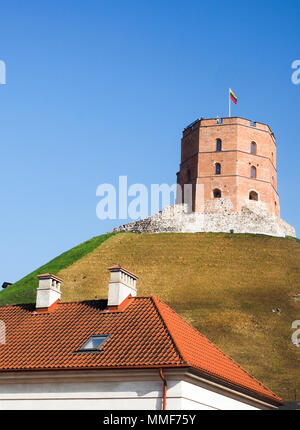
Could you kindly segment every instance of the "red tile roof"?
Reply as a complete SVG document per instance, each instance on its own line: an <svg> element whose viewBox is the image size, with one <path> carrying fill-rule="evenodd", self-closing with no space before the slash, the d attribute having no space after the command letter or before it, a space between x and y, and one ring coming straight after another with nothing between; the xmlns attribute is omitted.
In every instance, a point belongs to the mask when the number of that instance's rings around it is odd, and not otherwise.
<svg viewBox="0 0 300 430"><path fill-rule="evenodd" d="M166 304L154 297L152 298L158 309L172 338L175 345L184 362L199 370L204 374L220 380L230 385L236 386L273 399L280 402L282 399L280 398L235 362L204 336L190 325Z"/></svg>
<svg viewBox="0 0 300 430"><path fill-rule="evenodd" d="M108 312L106 300L75 302L58 302L50 313L36 313L34 304L17 305L0 307L0 319L6 323L6 343L0 346L0 371L51 369L100 369L118 368L191 367L205 376L246 393L278 404L282 400L244 370L186 322L165 304L155 297L136 297L128 299L128 305L120 312ZM93 335L110 335L107 340L100 349L100 353L76 352Z"/></svg>

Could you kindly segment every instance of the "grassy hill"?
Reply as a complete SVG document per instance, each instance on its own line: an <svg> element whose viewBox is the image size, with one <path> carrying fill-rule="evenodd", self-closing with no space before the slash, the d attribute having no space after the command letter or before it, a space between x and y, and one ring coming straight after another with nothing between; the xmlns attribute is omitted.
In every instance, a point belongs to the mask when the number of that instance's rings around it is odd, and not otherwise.
<svg viewBox="0 0 300 430"><path fill-rule="evenodd" d="M36 290L38 286L37 274L50 273L57 275L62 270L73 264L99 246L106 240L114 234L112 233L108 233L91 239L77 246L55 258L46 264L40 267L8 288L0 291L0 305L22 303L30 303L35 302L36 294Z"/></svg>
<svg viewBox="0 0 300 430"><path fill-rule="evenodd" d="M181 234L172 233L162 234L145 234L121 233L120 234L99 236L63 254L0 293L0 304L34 301L37 284L36 273L51 272L63 278L63 300L76 300L107 297L109 273L107 269L110 265L121 264L139 276L138 295L157 295L250 372L285 399L295 400L295 394L300 401L300 349L291 344L292 322L300 318L300 244L297 239L272 237L261 235L216 233Z"/></svg>

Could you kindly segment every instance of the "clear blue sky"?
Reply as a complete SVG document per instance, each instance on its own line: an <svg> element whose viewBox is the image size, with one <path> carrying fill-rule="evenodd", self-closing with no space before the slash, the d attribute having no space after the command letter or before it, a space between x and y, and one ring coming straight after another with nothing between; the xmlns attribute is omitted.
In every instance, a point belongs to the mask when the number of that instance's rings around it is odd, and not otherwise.
<svg viewBox="0 0 300 430"><path fill-rule="evenodd" d="M300 87L291 83L291 63L300 57L300 1L235 1L151 0L79 1L73 0L11 1L1 5L0 24L0 58L7 64L7 85L0 85L0 197L1 213L0 280L13 282L45 262L83 241L112 229L119 221L100 221L96 216L96 187L102 183L116 183L119 175L128 175L128 183L175 183L180 158L180 140L182 129L198 117L228 116L227 90L230 86L240 99L237 107L233 107L232 114L268 123L276 134L278 154L278 184L282 217L300 231L299 215L300 201L296 192L299 186L300 130Z"/></svg>

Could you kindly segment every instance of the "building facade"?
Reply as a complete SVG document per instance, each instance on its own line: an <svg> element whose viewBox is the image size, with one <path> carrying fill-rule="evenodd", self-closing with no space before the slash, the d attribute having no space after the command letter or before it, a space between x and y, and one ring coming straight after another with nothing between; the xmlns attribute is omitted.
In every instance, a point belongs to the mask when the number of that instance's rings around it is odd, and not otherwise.
<svg viewBox="0 0 300 430"><path fill-rule="evenodd" d="M275 137L268 125L237 117L226 118L200 119L184 129L181 144L181 159L180 170L177 174L177 183L183 186L189 183L193 185L193 211L198 212L203 211L203 204L219 198L230 199L232 206L231 210L235 212L239 211L251 200L263 202L271 215L275 214L279 219L280 215L279 198L277 191L276 148Z"/></svg>

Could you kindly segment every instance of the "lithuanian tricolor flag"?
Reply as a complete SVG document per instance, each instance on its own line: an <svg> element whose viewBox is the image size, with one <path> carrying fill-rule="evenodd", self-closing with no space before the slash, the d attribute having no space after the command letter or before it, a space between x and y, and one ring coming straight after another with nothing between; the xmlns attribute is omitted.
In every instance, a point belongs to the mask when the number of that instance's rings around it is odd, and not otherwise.
<svg viewBox="0 0 300 430"><path fill-rule="evenodd" d="M231 89L230 90L230 97L232 101L236 104L237 104L237 97Z"/></svg>

